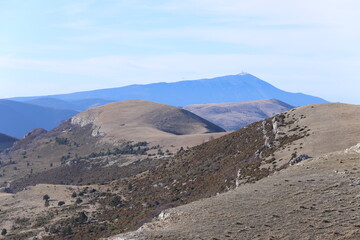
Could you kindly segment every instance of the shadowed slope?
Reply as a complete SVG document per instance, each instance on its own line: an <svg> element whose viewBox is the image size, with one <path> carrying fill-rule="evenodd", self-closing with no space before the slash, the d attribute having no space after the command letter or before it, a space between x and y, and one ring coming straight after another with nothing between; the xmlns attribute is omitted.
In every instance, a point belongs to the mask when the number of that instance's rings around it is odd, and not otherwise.
<svg viewBox="0 0 360 240"><path fill-rule="evenodd" d="M20 138L32 130L40 127L49 130L55 127L61 123L61 121L68 119L73 116L78 112L70 110L64 110L42 107L30 104L7 100L0 100L0 131L8 135L14 136Z"/></svg>
<svg viewBox="0 0 360 240"><path fill-rule="evenodd" d="M1 134L0 132L0 152L4 150L5 149L9 148L19 139L17 139L13 137L8 136L4 134Z"/></svg>

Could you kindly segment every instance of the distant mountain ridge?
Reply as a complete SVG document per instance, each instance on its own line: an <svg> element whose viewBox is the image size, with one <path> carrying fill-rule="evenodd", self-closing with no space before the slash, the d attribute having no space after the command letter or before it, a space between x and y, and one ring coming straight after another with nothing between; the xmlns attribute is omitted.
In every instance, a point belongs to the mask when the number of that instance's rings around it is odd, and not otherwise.
<svg viewBox="0 0 360 240"><path fill-rule="evenodd" d="M30 131L36 128L44 128L49 130L55 127L61 123L61 121L65 120L73 116L77 113L77 111L56 109L43 107L31 104L23 103L14 101L6 100L0 100L0 132L14 137L21 138Z"/></svg>
<svg viewBox="0 0 360 240"><path fill-rule="evenodd" d="M33 99L29 100L23 102L25 103L33 104L35 105L52 108L59 109L66 109L76 111L83 111L93 107L104 105L115 101L111 100L97 99L84 99L72 101L67 101L49 97L41 97Z"/></svg>
<svg viewBox="0 0 360 240"><path fill-rule="evenodd" d="M291 109L295 107L275 99L267 99L265 100L258 100L234 103L224 103L206 104L190 105L183 108L223 128L228 131L232 131L237 130L250 124L273 116Z"/></svg>
<svg viewBox="0 0 360 240"><path fill-rule="evenodd" d="M98 99L114 101L133 100L146 100L176 106L183 106L195 104L221 103L230 102L238 102L265 99L272 99L274 98L294 106L299 106L317 103L323 103L328 102L321 98L308 95L301 93L292 93L281 90L262 80L250 74L238 74L208 79L192 80L168 83L163 82L144 85L131 85L122 87L72 93L47 96L45 98L53 98L68 102L87 99ZM12 98L12 100L21 101L29 101L40 97L25 97L21 98Z"/></svg>
<svg viewBox="0 0 360 240"><path fill-rule="evenodd" d="M12 146L18 139L17 139L13 137L8 136L4 134L0 133L0 152Z"/></svg>

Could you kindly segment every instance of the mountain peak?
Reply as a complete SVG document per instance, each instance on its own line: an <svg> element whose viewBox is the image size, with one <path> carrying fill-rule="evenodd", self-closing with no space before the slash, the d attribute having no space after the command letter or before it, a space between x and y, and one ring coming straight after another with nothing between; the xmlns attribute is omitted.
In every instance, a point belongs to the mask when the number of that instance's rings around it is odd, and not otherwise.
<svg viewBox="0 0 360 240"><path fill-rule="evenodd" d="M250 75L252 75L246 72L242 71L242 72L238 74L237 75L241 76Z"/></svg>
<svg viewBox="0 0 360 240"><path fill-rule="evenodd" d="M323 103L327 102L326 100L304 94L298 94L284 91L246 72L242 72L238 74L205 79L191 80L167 83L155 83L143 85L132 85L116 88L102 89L91 91L49 96L50 97L71 102L84 99L99 99L115 101L119 101L141 99L170 105L177 106L182 106L198 104L234 102L239 102L263 99L270 99L275 98L294 106L299 106L317 103Z"/></svg>

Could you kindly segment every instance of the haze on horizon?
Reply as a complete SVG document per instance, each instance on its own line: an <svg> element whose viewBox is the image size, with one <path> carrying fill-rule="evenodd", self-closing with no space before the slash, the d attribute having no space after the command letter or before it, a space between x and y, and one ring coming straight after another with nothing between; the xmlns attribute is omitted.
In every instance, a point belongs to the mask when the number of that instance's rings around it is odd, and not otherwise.
<svg viewBox="0 0 360 240"><path fill-rule="evenodd" d="M0 98L64 93L155 82L170 82L228 75L246 71L284 90L309 94L321 97L331 101L360 104L359 88L360 50L358 46L360 34L357 24L360 19L360 2L353 0L334 1L316 0L293 1L279 0L270 1L262 0L174 0L170 1L120 0L98 1L92 0L70 1L28 1L22 0L0 1Z"/></svg>

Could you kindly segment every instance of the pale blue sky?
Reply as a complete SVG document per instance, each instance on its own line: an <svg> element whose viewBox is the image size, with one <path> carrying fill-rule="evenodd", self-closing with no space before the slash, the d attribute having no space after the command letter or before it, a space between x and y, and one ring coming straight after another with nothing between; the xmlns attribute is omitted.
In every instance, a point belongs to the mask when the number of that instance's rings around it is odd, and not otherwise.
<svg viewBox="0 0 360 240"><path fill-rule="evenodd" d="M146 83L164 81L169 82L234 74L245 71L257 76L282 89L295 92L302 92L322 97L328 100L360 104L360 77L360 2L356 0L176 0L85 0L81 1L71 0L50 1L46 0L0 0L0 98L19 96L42 95L121 86L137 83Z"/></svg>

